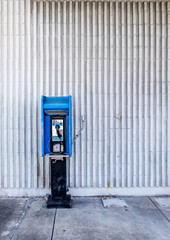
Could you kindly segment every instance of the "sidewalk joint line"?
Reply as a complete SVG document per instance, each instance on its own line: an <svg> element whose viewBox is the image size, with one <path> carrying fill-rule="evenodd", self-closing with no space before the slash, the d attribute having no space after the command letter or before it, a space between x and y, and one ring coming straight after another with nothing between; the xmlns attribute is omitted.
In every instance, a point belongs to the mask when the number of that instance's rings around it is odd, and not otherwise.
<svg viewBox="0 0 170 240"><path fill-rule="evenodd" d="M149 197L149 198L152 203L160 212L169 223L170 223L170 221L166 215L167 214L164 214L154 201Z"/></svg>
<svg viewBox="0 0 170 240"><path fill-rule="evenodd" d="M52 231L51 240L53 240L53 237L55 224L56 217L57 209L55 209L54 219L53 222L53 226Z"/></svg>

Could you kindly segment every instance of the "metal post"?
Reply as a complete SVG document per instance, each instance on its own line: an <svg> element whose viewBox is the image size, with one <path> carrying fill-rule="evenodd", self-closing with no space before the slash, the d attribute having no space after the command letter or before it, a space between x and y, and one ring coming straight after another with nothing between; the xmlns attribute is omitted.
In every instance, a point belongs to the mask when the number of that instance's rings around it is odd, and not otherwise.
<svg viewBox="0 0 170 240"><path fill-rule="evenodd" d="M71 195L68 195L66 194L68 190L66 184L66 157L61 157L59 158L51 158L51 194L48 198L47 205L48 208L70 208L72 204L71 197Z"/></svg>

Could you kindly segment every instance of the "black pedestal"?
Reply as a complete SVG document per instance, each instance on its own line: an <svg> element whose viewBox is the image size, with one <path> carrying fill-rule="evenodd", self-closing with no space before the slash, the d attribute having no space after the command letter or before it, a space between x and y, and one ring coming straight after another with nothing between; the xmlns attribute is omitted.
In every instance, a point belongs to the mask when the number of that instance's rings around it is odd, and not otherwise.
<svg viewBox="0 0 170 240"><path fill-rule="evenodd" d="M66 158L62 158L62 160L59 160L51 159L51 194L48 198L47 205L48 208L70 208L72 204L71 197L71 195L67 195L66 192L67 192L66 183Z"/></svg>
<svg viewBox="0 0 170 240"><path fill-rule="evenodd" d="M67 195L66 198L52 199L52 198L51 194L48 198L47 204L47 208L71 208L72 204L71 195Z"/></svg>

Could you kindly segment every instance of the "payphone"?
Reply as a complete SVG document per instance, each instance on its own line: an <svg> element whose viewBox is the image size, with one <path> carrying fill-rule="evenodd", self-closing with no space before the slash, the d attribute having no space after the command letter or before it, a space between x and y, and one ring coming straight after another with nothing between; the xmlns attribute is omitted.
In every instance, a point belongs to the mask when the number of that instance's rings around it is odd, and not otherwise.
<svg viewBox="0 0 170 240"><path fill-rule="evenodd" d="M71 96L55 97L50 97L42 96L41 100L42 134L42 157L48 156L51 162L51 194L48 199L47 203L47 207L71 207L71 196L66 194L67 190L66 181L66 162L69 157L71 157L72 151L72 131L71 127L72 123L71 100Z"/></svg>
<svg viewBox="0 0 170 240"><path fill-rule="evenodd" d="M50 145L52 154L53 153L58 153L63 154L65 149L65 137L66 139L65 130L66 126L65 121L65 119L60 117L52 117L51 120L51 140Z"/></svg>

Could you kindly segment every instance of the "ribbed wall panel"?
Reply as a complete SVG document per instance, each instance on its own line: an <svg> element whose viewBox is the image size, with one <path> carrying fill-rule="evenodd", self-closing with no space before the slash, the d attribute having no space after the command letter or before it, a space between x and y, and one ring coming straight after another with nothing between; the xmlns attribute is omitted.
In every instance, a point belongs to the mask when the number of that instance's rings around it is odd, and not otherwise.
<svg viewBox="0 0 170 240"><path fill-rule="evenodd" d="M49 96L72 95L73 99L73 154L67 165L69 187L91 188L104 187L170 187L170 2L109 2L49 1L1 0L0 5L0 163L0 188L49 188L49 158L41 158L41 133L40 98L42 94Z"/></svg>

